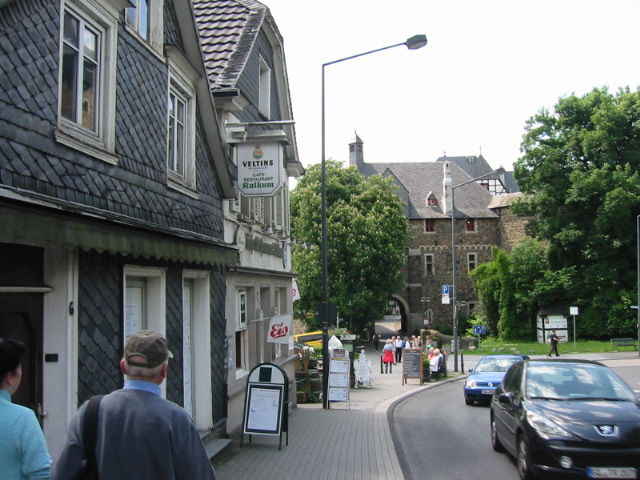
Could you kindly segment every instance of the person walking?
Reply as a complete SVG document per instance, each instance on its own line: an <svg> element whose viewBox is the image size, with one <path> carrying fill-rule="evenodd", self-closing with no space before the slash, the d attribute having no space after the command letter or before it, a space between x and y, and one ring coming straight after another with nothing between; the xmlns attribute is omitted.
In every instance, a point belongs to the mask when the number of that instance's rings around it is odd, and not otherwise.
<svg viewBox="0 0 640 480"><path fill-rule="evenodd" d="M383 355L382 360L384 364L384 373L392 373L393 368L392 367L395 363L395 358L393 348L393 340L388 339L385 344L383 348Z"/></svg>
<svg viewBox="0 0 640 480"><path fill-rule="evenodd" d="M395 342L395 359L396 363L401 363L402 359L402 350L404 346L404 341L403 341L401 336L397 336Z"/></svg>
<svg viewBox="0 0 640 480"><path fill-rule="evenodd" d="M160 386L167 376L168 361L172 356L166 339L158 331L142 330L131 335L125 345L124 357L120 361L120 369L126 377L124 388L104 396L100 402L97 426L97 441L95 453L100 480L121 480L129 478L140 480L190 480L195 479L216 480L215 472L194 423L184 409L162 397ZM59 457L53 462L51 480L71 480L80 472L85 458L83 431L84 417L88 402L84 402L69 426L68 433Z"/></svg>
<svg viewBox="0 0 640 480"><path fill-rule="evenodd" d="M42 430L33 410L24 406L12 403L11 397L19 388L22 378L22 358L26 350L25 344L15 339L0 337L0 473L0 477L4 480L22 480L49 479L51 460Z"/></svg>
<svg viewBox="0 0 640 480"><path fill-rule="evenodd" d="M378 350L380 339L380 334L374 333L373 338L372 340L375 351L379 351Z"/></svg>
<svg viewBox="0 0 640 480"><path fill-rule="evenodd" d="M552 329L550 337L549 335L550 351L548 355L550 358L555 351L555 356L559 356L558 349L559 338L556 334L556 329Z"/></svg>

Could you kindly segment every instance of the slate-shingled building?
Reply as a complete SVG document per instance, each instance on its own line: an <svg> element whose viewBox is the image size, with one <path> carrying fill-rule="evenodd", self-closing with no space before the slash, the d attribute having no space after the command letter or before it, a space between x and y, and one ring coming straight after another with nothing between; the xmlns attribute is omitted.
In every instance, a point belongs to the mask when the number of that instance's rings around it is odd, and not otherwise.
<svg viewBox="0 0 640 480"><path fill-rule="evenodd" d="M288 179L305 173L298 157L282 37L272 16L266 6L254 0L194 0L194 6L208 77L231 159L239 166L242 162L265 159L276 159L279 182L272 194L253 196L239 184L236 198L225 203L225 240L240 247L239 264L227 267L225 315L227 319L228 357L228 394L226 432L231 436L239 434L242 424L246 387L249 372L262 362L276 363L287 373L292 389L295 384L293 349L287 344L268 343L269 326L291 323L293 315L291 288L293 275L291 271ZM295 402L295 389L289 392L290 401ZM292 335L290 330L283 341L287 341Z"/></svg>
<svg viewBox="0 0 640 480"><path fill-rule="evenodd" d="M365 177L377 174L392 178L397 188L397 193L406 205L405 214L409 223L411 239L404 271L405 284L403 289L393 295L402 316L402 331L412 334L424 327L436 328L440 325L451 325L453 320L452 306L442 303L442 285L452 285L452 270L451 187L492 172L491 168L482 156L452 157L441 157L434 162L396 162L369 164L364 161L364 142L356 135L349 145L349 166L355 166ZM467 304L457 310L460 315L471 313L477 302L469 277L469 271L490 259L493 245L509 250L524 236L524 222L511 214L508 207L521 194L509 192L507 185L517 188L509 172L455 188L456 252L457 301L463 301Z"/></svg>
<svg viewBox="0 0 640 480"><path fill-rule="evenodd" d="M23 369L23 385L14 399L37 410L53 457L57 456L60 441L79 404L93 395L121 388L123 378L118 367L127 335L141 327L165 331L173 356L165 388L166 397L188 409L200 430L209 431L225 420L225 297L226 265L236 265L239 251L224 238L225 199L235 199L234 172L221 135L200 48L191 2L184 0L154 0L140 4L149 8L134 9L127 0L3 0L0 4L0 334L20 338L29 346Z"/></svg>

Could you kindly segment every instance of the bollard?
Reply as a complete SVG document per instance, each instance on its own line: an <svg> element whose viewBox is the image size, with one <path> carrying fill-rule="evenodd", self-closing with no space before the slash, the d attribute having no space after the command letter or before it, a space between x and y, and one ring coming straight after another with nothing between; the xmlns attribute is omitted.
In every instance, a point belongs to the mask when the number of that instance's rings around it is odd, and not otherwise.
<svg viewBox="0 0 640 480"><path fill-rule="evenodd" d="M383 367L384 369L383 357L381 354L380 359L380 364L381 374L384 374Z"/></svg>
<svg viewBox="0 0 640 480"><path fill-rule="evenodd" d="M461 366L460 364L461 373L463 373L465 372L464 363L464 356L463 351L460 352L460 356Z"/></svg>

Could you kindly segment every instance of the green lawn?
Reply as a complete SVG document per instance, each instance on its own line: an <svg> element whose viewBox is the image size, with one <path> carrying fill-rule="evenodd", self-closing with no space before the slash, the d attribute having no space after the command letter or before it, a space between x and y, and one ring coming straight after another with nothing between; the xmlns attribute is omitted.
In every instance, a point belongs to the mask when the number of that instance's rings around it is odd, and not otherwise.
<svg viewBox="0 0 640 480"><path fill-rule="evenodd" d="M481 340L480 349L463 351L465 355L485 355L493 353L518 353L530 355L539 355L548 354L550 349L549 344L542 344L535 342L501 342L491 338ZM573 341L559 344L559 351L560 355L578 353L606 353L628 351L637 351L637 348L631 347L612 347L610 341L597 341L577 340L574 347Z"/></svg>

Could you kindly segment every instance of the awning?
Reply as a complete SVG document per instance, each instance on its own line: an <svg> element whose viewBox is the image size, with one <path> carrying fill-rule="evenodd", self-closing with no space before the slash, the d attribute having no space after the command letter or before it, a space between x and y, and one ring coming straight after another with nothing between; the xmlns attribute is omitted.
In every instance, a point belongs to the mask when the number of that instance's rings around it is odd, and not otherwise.
<svg viewBox="0 0 640 480"><path fill-rule="evenodd" d="M238 249L213 237L189 238L190 232L173 231L155 232L141 228L107 220L89 218L79 215L67 215L53 210L24 208L19 206L2 204L0 208L0 242L33 245L44 247L63 247L71 249L78 247L86 251L94 249L101 253L106 251L110 253L194 263L227 265L238 263Z"/></svg>

